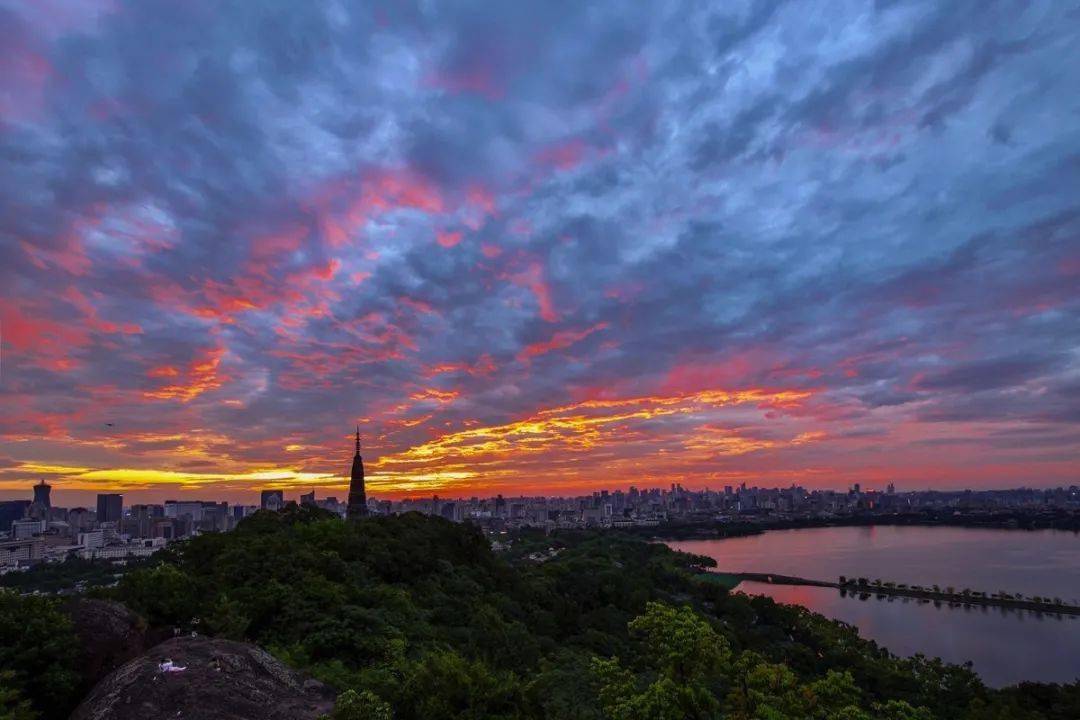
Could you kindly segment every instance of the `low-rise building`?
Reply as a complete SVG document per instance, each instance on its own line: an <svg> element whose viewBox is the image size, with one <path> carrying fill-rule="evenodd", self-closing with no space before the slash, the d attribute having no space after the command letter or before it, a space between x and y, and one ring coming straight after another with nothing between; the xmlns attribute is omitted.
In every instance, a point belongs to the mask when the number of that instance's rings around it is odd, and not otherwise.
<svg viewBox="0 0 1080 720"><path fill-rule="evenodd" d="M15 567L41 561L44 557L45 542L41 537L31 537L0 541L0 568L7 567Z"/></svg>

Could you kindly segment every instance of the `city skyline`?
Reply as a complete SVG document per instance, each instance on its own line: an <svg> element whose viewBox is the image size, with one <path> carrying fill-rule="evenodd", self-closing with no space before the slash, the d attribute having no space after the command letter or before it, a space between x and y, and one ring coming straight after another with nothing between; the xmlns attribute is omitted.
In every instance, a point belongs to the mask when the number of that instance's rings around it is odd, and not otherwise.
<svg viewBox="0 0 1080 720"><path fill-rule="evenodd" d="M23 499L42 478L53 487L53 504L118 492L129 502L256 496L261 489L346 496L353 424L364 438L366 490L374 498L584 494L601 488L732 485L938 489L1068 486L1080 477L1080 185L1076 94L1061 63L1076 53L1075 14L1063 4L897 3L807 11L795 4L701 7L603 5L421 9L397 3L350 8L312 3L220 10L210 23L199 4L3 2L0 107L0 499Z"/></svg>
<svg viewBox="0 0 1080 720"><path fill-rule="evenodd" d="M996 488L898 487L893 481L880 486L857 482L846 485L808 487L796 482L786 485L761 485L743 481L735 484L695 487L684 487L681 482L596 485L580 492L545 493L541 492L508 492L455 494L443 492L368 495L365 501L398 503L423 502L434 499L445 501L541 500L565 501L638 492L643 494L676 492L692 494L710 493L720 495L743 492L824 494L829 495L862 494L870 497L883 495L914 496L932 495L957 496L966 493L994 495L1021 495L1060 492L1076 494L1077 484L1050 486L1012 486ZM59 502L50 503L59 506L93 508L104 497L119 495L124 508L136 505L159 505L171 503L227 503L232 506L257 507L264 504L260 497L270 493L280 494L282 506L291 502L302 505L306 497L321 502L329 500L338 502L343 510L347 506L352 481L347 473L340 484L319 486L309 485L290 489L261 485L246 491L232 491L216 495L206 492L199 494L150 494L146 491L136 491L130 499L123 493L102 492L59 488L44 481L6 497L0 497L0 502L23 501L30 512L37 501L40 489ZM362 467L358 486L365 486Z"/></svg>

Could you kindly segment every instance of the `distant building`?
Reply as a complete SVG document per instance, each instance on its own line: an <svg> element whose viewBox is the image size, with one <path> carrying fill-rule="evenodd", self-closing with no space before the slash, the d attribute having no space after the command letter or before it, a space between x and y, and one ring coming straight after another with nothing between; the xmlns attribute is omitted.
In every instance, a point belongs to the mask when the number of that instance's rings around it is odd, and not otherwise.
<svg viewBox="0 0 1080 720"><path fill-rule="evenodd" d="M201 531L222 532L229 530L229 511L227 502L215 503L209 503L203 503L202 520L198 526Z"/></svg>
<svg viewBox="0 0 1080 720"><path fill-rule="evenodd" d="M343 515L346 508L340 503L338 501L336 497L328 497L317 502L317 506L328 511L339 515Z"/></svg>
<svg viewBox="0 0 1080 720"><path fill-rule="evenodd" d="M50 519L51 502L51 487L43 480L33 487L33 492L34 498L29 510L29 514L32 519L41 520L46 520Z"/></svg>
<svg viewBox="0 0 1080 720"><path fill-rule="evenodd" d="M0 541L0 567L15 567L33 563L43 559L45 551L45 542L42 537Z"/></svg>
<svg viewBox="0 0 1080 720"><path fill-rule="evenodd" d="M104 546L104 534L102 530L95 530L77 534L77 544L88 550L100 548Z"/></svg>
<svg viewBox="0 0 1080 720"><path fill-rule="evenodd" d="M261 509L277 511L281 510L284 506L284 495L282 490L265 490L261 491L260 504Z"/></svg>
<svg viewBox="0 0 1080 720"><path fill-rule="evenodd" d="M97 497L97 523L112 522L119 524L122 518L123 510L123 496L120 494L99 494Z"/></svg>
<svg viewBox="0 0 1080 720"><path fill-rule="evenodd" d="M175 539L180 535L177 531L177 520L170 518L163 518L155 521L153 526L152 535L153 538L163 538L166 540L171 540Z"/></svg>
<svg viewBox="0 0 1080 720"><path fill-rule="evenodd" d="M147 504L136 504L131 507L129 521L127 525L132 535L139 538L147 538L152 537L154 524L156 520L164 517L164 509L163 505Z"/></svg>
<svg viewBox="0 0 1080 720"><path fill-rule="evenodd" d="M11 532L14 538L19 539L29 538L44 533L48 524L43 520L24 519L13 522L11 526Z"/></svg>
<svg viewBox="0 0 1080 720"><path fill-rule="evenodd" d="M300 497L300 506L317 506L315 497L315 493L316 492L312 491L306 494L302 494Z"/></svg>
<svg viewBox="0 0 1080 720"><path fill-rule="evenodd" d="M31 502L27 500L16 500L14 501L4 501L0 502L0 532L9 532L13 522L24 518L28 513Z"/></svg>
<svg viewBox="0 0 1080 720"><path fill-rule="evenodd" d="M119 560L134 557L147 557L163 549L168 542L164 539L159 537L150 539L142 539L134 542L113 544L90 548L83 548L79 554L86 559L96 559Z"/></svg>
<svg viewBox="0 0 1080 720"><path fill-rule="evenodd" d="M68 513L68 522L73 532L89 528L93 525L91 513L88 509L79 507L80 508L72 508Z"/></svg>
<svg viewBox="0 0 1080 720"><path fill-rule="evenodd" d="M356 434L355 454L352 462L351 475L346 515L347 519L357 519L367 516L368 512L366 494L363 462L360 452L360 442L359 429L357 425Z"/></svg>

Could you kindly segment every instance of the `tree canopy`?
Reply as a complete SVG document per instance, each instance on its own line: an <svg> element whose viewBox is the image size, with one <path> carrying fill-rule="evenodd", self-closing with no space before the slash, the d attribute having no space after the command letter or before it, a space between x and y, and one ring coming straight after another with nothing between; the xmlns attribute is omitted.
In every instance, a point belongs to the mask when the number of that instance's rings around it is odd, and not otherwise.
<svg viewBox="0 0 1080 720"><path fill-rule="evenodd" d="M966 720L1004 718L1059 720L1078 717L1079 687L1030 684L998 691L986 687L970 669L920 657L898 658L858 635L854 628L799 608L729 592L701 572L709 561L617 533L577 532L547 536L525 535L510 554L495 554L478 528L414 514L347 523L311 508L292 508L280 513L258 512L231 533L204 535L165 550L156 566L134 569L114 588L98 591L126 603L156 627L182 629L254 642L341 691L334 719L383 718L438 720L442 718L556 718L569 720L711 718L838 720ZM38 698L49 690L21 675L0 685L15 690L42 712ZM527 547L558 550L541 563L528 558ZM24 649L0 655L0 670L11 668ZM62 689L66 681L62 671L49 681ZM43 598L40 606L33 611L55 612ZM31 611L2 605L9 615Z"/></svg>

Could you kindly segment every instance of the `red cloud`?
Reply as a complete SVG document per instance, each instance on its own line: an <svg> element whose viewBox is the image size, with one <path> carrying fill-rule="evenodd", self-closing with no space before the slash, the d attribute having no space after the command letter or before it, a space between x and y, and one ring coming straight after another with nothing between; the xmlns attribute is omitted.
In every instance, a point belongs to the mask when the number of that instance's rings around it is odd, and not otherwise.
<svg viewBox="0 0 1080 720"><path fill-rule="evenodd" d="M397 210L410 209L435 214L445 212L445 203L441 193L435 185L419 174L407 169L377 169L365 173L359 179L343 178L327 184L307 202L318 212L321 231L332 248L344 245L374 217Z"/></svg>
<svg viewBox="0 0 1080 720"><path fill-rule="evenodd" d="M496 101L503 98L505 91L489 65L473 62L469 67L455 71L440 70L429 73L423 81L426 86L450 92L456 94L474 94L491 101Z"/></svg>
<svg viewBox="0 0 1080 720"><path fill-rule="evenodd" d="M537 163L544 166L553 167L560 170L570 170L581 164L586 153L587 147L583 141L579 139L570 140L550 145L542 149L535 154L534 158Z"/></svg>
<svg viewBox="0 0 1080 720"><path fill-rule="evenodd" d="M608 323L602 322L581 330L566 330L555 332L549 340L528 345L519 352L517 359L521 361L559 349L565 348L575 344L594 333L602 330L608 327Z"/></svg>
<svg viewBox="0 0 1080 720"><path fill-rule="evenodd" d="M482 354L475 363L457 362L459 363L441 363L427 368L424 374L429 377L444 373L463 373L475 376L487 376L492 374L496 368L489 354Z"/></svg>
<svg viewBox="0 0 1080 720"><path fill-rule="evenodd" d="M510 281L519 286L529 289L535 297L539 305L541 318L548 322L557 322L560 316L555 309L551 294L550 288L544 277L544 269L538 261L532 261L524 271L509 276Z"/></svg>
<svg viewBox="0 0 1080 720"><path fill-rule="evenodd" d="M459 231L452 232L446 231L438 231L436 234L436 240L438 244L447 249L452 248L460 243L462 238L462 233Z"/></svg>

